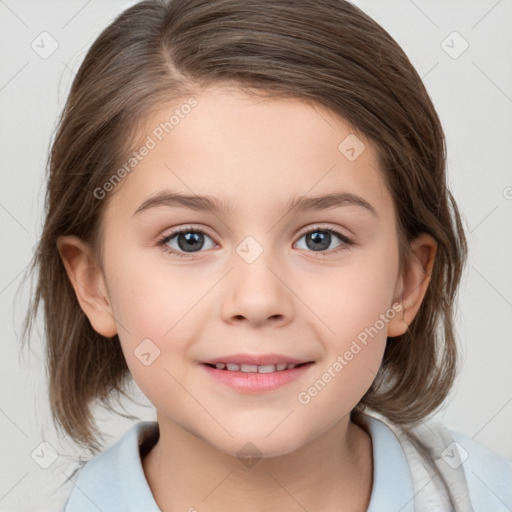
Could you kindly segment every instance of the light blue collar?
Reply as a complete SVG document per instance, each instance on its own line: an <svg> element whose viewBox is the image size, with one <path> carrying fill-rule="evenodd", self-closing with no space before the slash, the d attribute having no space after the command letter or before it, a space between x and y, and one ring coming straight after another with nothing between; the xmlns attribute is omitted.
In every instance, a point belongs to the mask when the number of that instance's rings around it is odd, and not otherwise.
<svg viewBox="0 0 512 512"><path fill-rule="evenodd" d="M381 512L385 511L408 512L414 512L414 489L411 475L406 457L399 441L390 428L377 418L367 415L363 415L363 419L368 428L373 443L373 484L370 502L367 512Z"/></svg>
<svg viewBox="0 0 512 512"><path fill-rule="evenodd" d="M154 431L157 427L157 422L137 422L118 442L91 460L80 470L64 512L147 512L160 512L144 474L139 451L139 445L144 436ZM414 494L412 480L405 455L395 434L382 421L365 414L363 418L372 439L373 453L373 485L370 503L367 512L380 512L387 511L414 512Z"/></svg>

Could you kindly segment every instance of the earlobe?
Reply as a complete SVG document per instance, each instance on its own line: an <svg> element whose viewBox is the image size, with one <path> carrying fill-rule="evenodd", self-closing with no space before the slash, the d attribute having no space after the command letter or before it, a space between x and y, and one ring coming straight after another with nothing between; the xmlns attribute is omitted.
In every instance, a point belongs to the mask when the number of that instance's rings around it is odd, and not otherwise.
<svg viewBox="0 0 512 512"><path fill-rule="evenodd" d="M409 263L402 276L400 276L395 289L395 302L402 304L402 309L388 324L388 337L394 337L404 334L415 317L420 307L428 288L435 258L437 250L437 242L433 237L425 233L423 233L411 242L412 254Z"/></svg>
<svg viewBox="0 0 512 512"><path fill-rule="evenodd" d="M100 334L106 337L111 337L118 333L103 273L99 267L94 261L90 246L77 236L60 236L57 241L57 247L65 268L68 277L73 287L81 308L88 318L93 328Z"/></svg>

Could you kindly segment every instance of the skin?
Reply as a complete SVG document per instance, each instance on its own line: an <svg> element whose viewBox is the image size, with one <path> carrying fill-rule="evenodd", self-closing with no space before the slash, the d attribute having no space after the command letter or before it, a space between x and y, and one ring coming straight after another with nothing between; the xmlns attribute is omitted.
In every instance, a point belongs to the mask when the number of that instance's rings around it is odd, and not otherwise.
<svg viewBox="0 0 512 512"><path fill-rule="evenodd" d="M352 162L337 147L353 131L345 120L318 105L313 107L297 99L262 99L216 85L195 95L198 105L139 164L111 194L102 220L103 240L101 264L95 264L91 246L73 236L60 237L58 247L81 306L96 331L106 336L118 335L133 378L157 410L161 438L143 461L144 471L158 506L165 512L196 508L202 511L242 510L247 511L366 511L372 487L372 447L369 433L349 420L349 413L369 388L380 365L387 339L404 333L417 312L426 291L437 246L435 240L424 233L410 244L415 256L402 275L398 271L398 244L394 203L377 168L375 148L364 136L365 150ZM197 363L206 359L234 353L278 353L315 362L302 377L274 391L252 394L234 390L214 381ZM307 404L301 404L296 397L320 378L361 332L398 302L404 308ZM230 202L232 212L207 212L162 205L133 214L146 199L164 190L210 196ZM284 215L284 207L294 197L319 195L342 191L360 195L375 208L378 218L362 207L352 205ZM182 258L166 253L157 241L173 229L190 226L205 232L205 247ZM305 232L316 232L327 226L350 238L354 243L335 253L345 243L334 234L327 249L318 252L307 247ZM161 354L147 367L133 353L143 339L151 339ZM248 235L255 239L264 252L249 264L235 250ZM251 468L242 464L236 453L249 441L255 445L263 457ZM164 107L146 123L145 135L172 113L179 103ZM167 245L180 252L177 237Z"/></svg>

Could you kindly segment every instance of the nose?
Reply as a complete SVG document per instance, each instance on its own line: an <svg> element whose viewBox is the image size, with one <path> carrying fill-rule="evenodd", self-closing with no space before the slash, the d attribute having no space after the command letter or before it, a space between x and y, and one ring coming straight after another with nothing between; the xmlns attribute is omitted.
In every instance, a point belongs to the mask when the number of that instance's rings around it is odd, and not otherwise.
<svg viewBox="0 0 512 512"><path fill-rule="evenodd" d="M283 327L293 320L294 310L292 286L288 275L281 270L274 260L264 252L257 260L249 263L241 259L235 262L235 268L228 274L222 297L221 315L224 321L232 324L246 322L255 327L267 323L274 327Z"/></svg>

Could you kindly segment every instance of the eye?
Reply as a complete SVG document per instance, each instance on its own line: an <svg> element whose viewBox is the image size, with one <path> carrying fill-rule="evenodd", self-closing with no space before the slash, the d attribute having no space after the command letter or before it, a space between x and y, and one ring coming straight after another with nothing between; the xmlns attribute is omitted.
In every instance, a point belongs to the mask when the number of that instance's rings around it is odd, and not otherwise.
<svg viewBox="0 0 512 512"><path fill-rule="evenodd" d="M186 257L193 257L193 254L199 252L203 249L211 249L217 244L211 237L202 230L188 226L183 228L177 229L167 234L161 239L157 243L165 252L181 258ZM324 228L316 227L308 231L303 232L299 239L305 238L306 244L306 249L310 249L313 252L318 252L325 256L347 250L353 245L353 242L346 236L331 228ZM342 242L332 250L325 254L325 250L329 248L333 241L333 235ZM214 242L208 246L207 240ZM305 247L298 247L302 249Z"/></svg>
<svg viewBox="0 0 512 512"><path fill-rule="evenodd" d="M324 253L329 247L333 241L333 236L343 242L334 249L327 254L337 253L350 248L353 244L352 240L332 228L323 228L317 227L302 234L302 235L299 239L305 238L306 248L316 252ZM304 248L303 246L298 248Z"/></svg>
<svg viewBox="0 0 512 512"><path fill-rule="evenodd" d="M174 231L168 234L157 242L157 245L162 247L164 251L170 254L181 257L191 257L192 254L198 252L205 247L205 238L213 241L214 246L216 242L202 230L190 227L186 227ZM208 243L206 243L206 249L212 248L212 246L208 247Z"/></svg>

